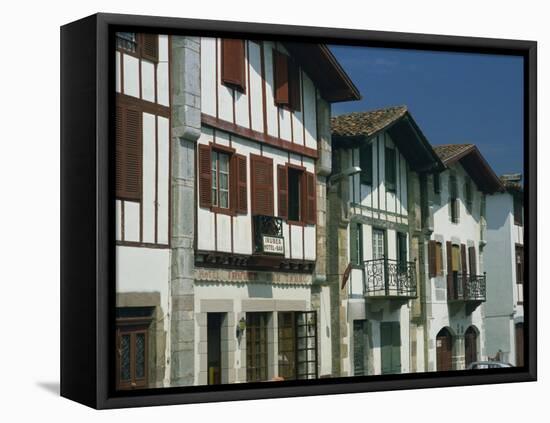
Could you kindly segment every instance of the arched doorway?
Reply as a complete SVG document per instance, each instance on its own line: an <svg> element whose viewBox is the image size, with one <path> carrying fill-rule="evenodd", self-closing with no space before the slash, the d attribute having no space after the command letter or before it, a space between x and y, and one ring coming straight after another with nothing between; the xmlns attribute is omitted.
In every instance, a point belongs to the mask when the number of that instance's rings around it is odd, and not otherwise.
<svg viewBox="0 0 550 423"><path fill-rule="evenodd" d="M515 324L515 343L516 357L516 361L515 365L518 367L524 366L524 327L522 322Z"/></svg>
<svg viewBox="0 0 550 423"><path fill-rule="evenodd" d="M473 326L469 326L464 335L465 351L465 366L467 367L473 362L477 361L478 354L477 353L477 331Z"/></svg>
<svg viewBox="0 0 550 423"><path fill-rule="evenodd" d="M437 334L436 341L437 371L445 371L452 370L452 354L453 340L451 334L447 328L444 328Z"/></svg>

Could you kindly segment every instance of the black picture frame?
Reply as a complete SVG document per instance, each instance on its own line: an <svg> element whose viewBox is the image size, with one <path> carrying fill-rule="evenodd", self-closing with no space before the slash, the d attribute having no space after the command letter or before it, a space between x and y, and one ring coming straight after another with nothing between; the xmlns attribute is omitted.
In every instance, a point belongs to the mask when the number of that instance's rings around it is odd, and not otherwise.
<svg viewBox="0 0 550 423"><path fill-rule="evenodd" d="M314 395L532 381L537 379L537 322L536 318L537 278L536 257L537 231L536 164L537 114L537 42L496 39L263 24L99 13L61 27L61 370L61 395L65 397L97 409ZM526 279L525 366L521 368L491 369L481 372L472 371L440 372L330 379L272 384L251 384L152 389L127 392L115 392L110 381L114 365L109 353L114 341L110 324L114 314L113 279L115 267L114 240L113 164L109 139L113 134L109 119L113 106L113 61L109 54L113 49L113 32L121 28L130 28L144 32L187 34L229 35L238 38L260 37L264 38L321 40L326 43L337 43L438 51L471 52L521 55L524 59L524 178L525 234Z"/></svg>

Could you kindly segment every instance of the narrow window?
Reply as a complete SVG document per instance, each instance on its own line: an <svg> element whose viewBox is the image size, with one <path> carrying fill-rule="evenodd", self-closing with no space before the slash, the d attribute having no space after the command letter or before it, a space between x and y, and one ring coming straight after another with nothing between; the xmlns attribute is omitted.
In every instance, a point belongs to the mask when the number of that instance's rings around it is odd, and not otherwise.
<svg viewBox="0 0 550 423"><path fill-rule="evenodd" d="M458 191L457 180L456 175L450 175L449 179L449 183L450 201L449 200L450 214L451 222L455 223L459 223L459 210Z"/></svg>
<svg viewBox="0 0 550 423"><path fill-rule="evenodd" d="M117 385L118 389L133 389L146 387L147 383L147 332L145 328L137 329L130 326L119 328L117 332L118 355L117 366Z"/></svg>
<svg viewBox="0 0 550 423"><path fill-rule="evenodd" d="M229 155L222 152L212 151L211 155L212 167L212 206L226 209L229 208Z"/></svg>
<svg viewBox="0 0 550 423"><path fill-rule="evenodd" d="M524 282L524 257L523 246L516 246L515 250L516 260L516 284L523 284Z"/></svg>
<svg viewBox="0 0 550 423"><path fill-rule="evenodd" d="M244 92L246 88L245 71L245 41L240 39L222 39L221 44L221 79L222 83L238 90Z"/></svg>
<svg viewBox="0 0 550 423"><path fill-rule="evenodd" d="M136 33L132 32L116 32L116 47L119 49L125 50L133 53L137 52L137 38Z"/></svg>
<svg viewBox="0 0 550 423"><path fill-rule="evenodd" d="M372 183L372 144L370 143L368 144L362 144L359 151L360 163L361 172L360 175L360 181L362 184L371 185Z"/></svg>
<svg viewBox="0 0 550 423"><path fill-rule="evenodd" d="M288 206L288 219L292 221L301 221L301 216L300 212L301 210L301 184L302 176L303 172L289 167L288 172L288 191L289 197Z"/></svg>
<svg viewBox="0 0 550 423"><path fill-rule="evenodd" d="M129 32L117 32L115 37L116 39L116 46L118 49L133 53L144 59L155 62L158 62L158 35L154 34Z"/></svg>
<svg viewBox="0 0 550 423"><path fill-rule="evenodd" d="M442 243L440 242L436 242L435 247L435 274L439 276L443 276L443 264Z"/></svg>
<svg viewBox="0 0 550 423"><path fill-rule="evenodd" d="M396 188L396 150L392 148L385 148L385 184L387 190L395 192Z"/></svg>
<svg viewBox="0 0 550 423"><path fill-rule="evenodd" d="M116 179L115 183L116 187L116 197L121 199L139 201L142 195L142 113L136 108L117 103L115 120L116 128Z"/></svg>
<svg viewBox="0 0 550 423"><path fill-rule="evenodd" d="M251 175L252 211L253 215L260 215L273 216L274 212L273 174L274 172L272 159L255 155L251 155Z"/></svg>
<svg viewBox="0 0 550 423"><path fill-rule="evenodd" d="M380 229L373 229L372 233L373 241L373 259L380 259L384 258L385 254L385 232Z"/></svg>
<svg viewBox="0 0 550 423"><path fill-rule="evenodd" d="M467 177L465 184L465 190L466 204L467 210L471 213L472 208L473 204L473 199L472 184L471 180Z"/></svg>
<svg viewBox="0 0 550 423"><path fill-rule="evenodd" d="M296 62L286 55L275 50L273 50L273 56L275 95L275 103L279 106L286 106L291 109L297 111L301 110L301 97L300 93L301 89L300 82L300 69Z"/></svg>
<svg viewBox="0 0 550 423"><path fill-rule="evenodd" d="M247 357L246 366L247 382L265 381L268 377L268 333L267 329L268 323L268 313L246 313L246 353Z"/></svg>

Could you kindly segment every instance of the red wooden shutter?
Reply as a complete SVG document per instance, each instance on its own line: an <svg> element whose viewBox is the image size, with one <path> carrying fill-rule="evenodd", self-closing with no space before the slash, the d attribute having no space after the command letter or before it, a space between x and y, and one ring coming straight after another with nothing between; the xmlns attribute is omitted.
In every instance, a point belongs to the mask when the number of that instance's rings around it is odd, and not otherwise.
<svg viewBox="0 0 550 423"><path fill-rule="evenodd" d="M223 83L228 84L244 92L246 86L245 79L245 49L244 40L236 39L222 39L221 44L221 56L222 60L221 67L221 79Z"/></svg>
<svg viewBox="0 0 550 423"><path fill-rule="evenodd" d="M115 156L116 158L116 170L115 174L116 198L124 198L125 174L125 165L124 126L124 109L117 104L116 109L115 126L116 124L116 142L115 140L116 148Z"/></svg>
<svg viewBox="0 0 550 423"><path fill-rule="evenodd" d="M143 33L141 39L141 56L145 59L150 60L154 62L158 61L158 34L147 34Z"/></svg>
<svg viewBox="0 0 550 423"><path fill-rule="evenodd" d="M436 271L436 242L432 240L431 239L428 243L428 255L429 273L429 277L435 277L437 272Z"/></svg>
<svg viewBox="0 0 550 423"><path fill-rule="evenodd" d="M306 183L305 184L306 199L305 206L305 223L310 224L316 224L316 191L315 174L306 171L304 175Z"/></svg>
<svg viewBox="0 0 550 423"><path fill-rule="evenodd" d="M447 299L454 299L455 297L454 286L453 282L452 259L452 242L448 241L446 242L447 262Z"/></svg>
<svg viewBox="0 0 550 423"><path fill-rule="evenodd" d="M476 252L476 251L474 246L471 246L468 248L469 258L470 274L475 275L477 274Z"/></svg>
<svg viewBox="0 0 550 423"><path fill-rule="evenodd" d="M278 185L278 216L287 220L288 216L288 168L283 165L277 165Z"/></svg>
<svg viewBox="0 0 550 423"><path fill-rule="evenodd" d="M246 156L238 154L234 154L233 157L234 165L233 169L234 175L233 180L235 181L234 188L234 194L232 197L234 200L234 209L239 213L245 214L248 212L247 201L247 171Z"/></svg>
<svg viewBox="0 0 550 423"><path fill-rule="evenodd" d="M211 159L211 150L209 145L199 145L199 193L199 203L200 207L211 207L212 203L212 192L211 194L212 186Z"/></svg>
<svg viewBox="0 0 550 423"><path fill-rule="evenodd" d="M275 103L279 105L288 105L290 100L289 95L289 80L288 57L285 55L273 49L274 76L275 94Z"/></svg>
<svg viewBox="0 0 550 423"><path fill-rule="evenodd" d="M251 155L251 168L252 190L252 211L254 215L261 215L274 216L273 186L273 164L272 159L254 155Z"/></svg>
<svg viewBox="0 0 550 423"><path fill-rule="evenodd" d="M300 71L298 66L294 60L290 60L289 65L289 104L290 108L296 111L300 111L301 109L300 75Z"/></svg>
<svg viewBox="0 0 550 423"><path fill-rule="evenodd" d="M466 252L466 246L465 244L461 244L461 256L462 274L465 275L468 273L467 263Z"/></svg>
<svg viewBox="0 0 550 423"><path fill-rule="evenodd" d="M123 160L125 161L124 166L124 183L123 190L125 199L139 201L141 198L142 176L142 111L130 107L125 110L124 129L124 153Z"/></svg>

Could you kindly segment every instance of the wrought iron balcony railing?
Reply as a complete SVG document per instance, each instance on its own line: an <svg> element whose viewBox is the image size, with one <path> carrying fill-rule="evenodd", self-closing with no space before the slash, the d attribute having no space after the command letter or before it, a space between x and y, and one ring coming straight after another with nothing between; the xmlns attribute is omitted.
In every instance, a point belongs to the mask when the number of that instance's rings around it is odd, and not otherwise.
<svg viewBox="0 0 550 423"><path fill-rule="evenodd" d="M451 301L461 301L482 302L486 301L486 274L480 275L473 275L461 273L454 273L452 279L452 286L448 288L448 296Z"/></svg>
<svg viewBox="0 0 550 423"><path fill-rule="evenodd" d="M380 259L368 260L364 262L364 273L363 280L365 297L372 298L417 298L416 261L410 262L382 258Z"/></svg>
<svg viewBox="0 0 550 423"><path fill-rule="evenodd" d="M255 253L264 253L269 254L284 255L284 243L282 225L282 219L277 217L261 215L255 215L253 218L254 242L254 249Z"/></svg>

